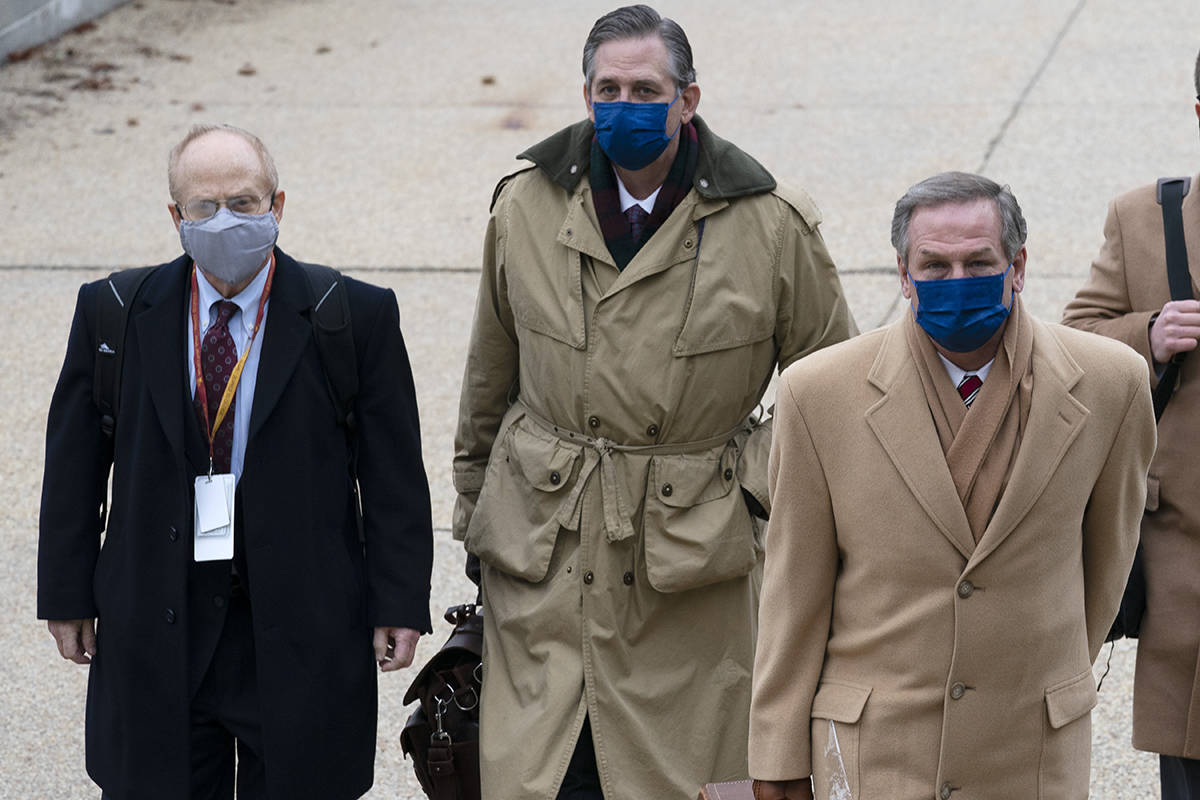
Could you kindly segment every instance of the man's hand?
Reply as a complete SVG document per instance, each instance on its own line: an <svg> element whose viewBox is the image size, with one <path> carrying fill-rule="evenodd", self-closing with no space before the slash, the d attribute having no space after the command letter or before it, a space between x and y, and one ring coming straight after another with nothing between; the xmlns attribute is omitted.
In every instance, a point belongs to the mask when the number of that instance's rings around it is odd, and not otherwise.
<svg viewBox="0 0 1200 800"><path fill-rule="evenodd" d="M416 646L420 633L413 629L393 627L376 627L374 633L374 647L376 658L382 672L395 671L408 666L412 663Z"/></svg>
<svg viewBox="0 0 1200 800"><path fill-rule="evenodd" d="M48 628L56 642L61 656L78 664L89 664L96 651L95 623L93 619L78 619L76 620L52 620L48 622Z"/></svg>
<svg viewBox="0 0 1200 800"><path fill-rule="evenodd" d="M753 797L757 800L813 800L813 795L810 779L804 779L784 781L764 781L754 780L752 784Z"/></svg>
<svg viewBox="0 0 1200 800"><path fill-rule="evenodd" d="M1166 364L1177 354L1195 349L1200 338L1200 300L1179 300L1166 303L1152 325L1149 333L1151 352L1155 360L1160 364Z"/></svg>

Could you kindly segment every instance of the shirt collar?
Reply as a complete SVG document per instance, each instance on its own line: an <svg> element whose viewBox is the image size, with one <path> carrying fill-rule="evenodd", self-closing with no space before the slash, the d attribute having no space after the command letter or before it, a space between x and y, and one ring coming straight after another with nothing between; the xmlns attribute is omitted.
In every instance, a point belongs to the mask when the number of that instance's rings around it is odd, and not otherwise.
<svg viewBox="0 0 1200 800"><path fill-rule="evenodd" d="M259 300L262 294L269 271L270 258L247 286L230 300L236 304L241 312L231 324L241 325L247 337L252 332L257 314ZM202 270L197 268L196 271L199 296L198 306L200 330L207 330L211 317L212 308L215 303L225 299L217 289L213 287Z"/></svg>
<svg viewBox="0 0 1200 800"><path fill-rule="evenodd" d="M944 365L951 380L954 386L958 386L966 375L971 374L977 375L981 382L985 380L990 369L994 362L994 358L978 369L968 371L961 368L954 364L939 352L938 356Z"/></svg>
<svg viewBox="0 0 1200 800"><path fill-rule="evenodd" d="M641 206L648 214L653 212L655 201L662 187L660 186L653 191L647 198L640 200L633 197L621 180L619 175L614 169L614 175L616 179L619 197L620 207L623 213L627 211L630 207L636 204Z"/></svg>

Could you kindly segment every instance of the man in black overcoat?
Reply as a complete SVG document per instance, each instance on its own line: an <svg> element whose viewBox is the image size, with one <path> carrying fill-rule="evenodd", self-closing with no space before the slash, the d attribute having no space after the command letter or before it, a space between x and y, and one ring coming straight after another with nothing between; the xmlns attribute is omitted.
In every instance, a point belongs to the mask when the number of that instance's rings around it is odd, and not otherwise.
<svg viewBox="0 0 1200 800"><path fill-rule="evenodd" d="M115 290L106 279L80 289L63 367L50 406L39 540L38 617L46 620L64 658L90 666L86 719L87 772L111 800L208 799L239 797L338 800L361 797L372 784L377 710L376 664L385 672L410 665L418 635L428 631L432 533L413 382L393 292L345 277L358 384L351 434L342 422L314 334L315 293L303 267L274 245L285 199L270 155L257 136L228 126L198 126L172 151L169 166L171 212L186 254L150 273L127 307L119 410L110 440L92 393L96 370L98 294ZM351 463L356 461L363 525L358 524ZM113 478L106 521L102 510L110 466ZM213 495L210 479L229 491Z"/></svg>

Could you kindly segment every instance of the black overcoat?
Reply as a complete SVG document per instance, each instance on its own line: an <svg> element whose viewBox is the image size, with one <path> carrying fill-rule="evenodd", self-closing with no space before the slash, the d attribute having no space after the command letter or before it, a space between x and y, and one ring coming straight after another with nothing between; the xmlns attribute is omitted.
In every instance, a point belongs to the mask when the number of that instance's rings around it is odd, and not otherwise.
<svg viewBox="0 0 1200 800"><path fill-rule="evenodd" d="M294 260L276 249L277 266L270 298L237 504L238 547L244 549L254 630L269 797L335 800L360 797L372 784L376 725L376 675L371 639L373 626L388 625L430 631L429 600L432 542L428 485L422 462L416 399L393 292L346 278L360 386L355 408L365 544L360 543L349 478L350 446L335 412L308 318L314 301L305 275ZM189 699L220 627L213 586L229 586L227 561L197 565L192 558L193 479L207 468L207 451L192 409L187 369L186 318L191 260L184 256L152 272L130 309L125 346L121 403L114 442L103 436L93 398L96 292L110 290L106 280L85 284L79 294L63 367L49 411L38 559L38 616L43 619L98 618L97 653L90 666L86 727L88 773L109 793L128 800L186 797L189 771ZM110 464L112 468L111 510L102 544L99 512Z"/></svg>

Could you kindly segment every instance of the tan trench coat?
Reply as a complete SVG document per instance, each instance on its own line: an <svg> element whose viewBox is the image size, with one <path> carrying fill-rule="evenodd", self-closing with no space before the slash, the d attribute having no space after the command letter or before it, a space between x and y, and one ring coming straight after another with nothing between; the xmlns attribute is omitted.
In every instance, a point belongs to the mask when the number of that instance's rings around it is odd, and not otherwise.
<svg viewBox="0 0 1200 800"><path fill-rule="evenodd" d="M1033 320L1032 395L1026 429L1006 488L977 545L943 454L902 322L807 358L785 372L778 392L770 474L772 503L751 719L750 772L755 778L777 780L814 775L818 798L826 799L839 762L826 753L832 721L853 800L1077 800L1088 797L1091 710L1098 699L1091 667L1116 610L1133 554L1155 432L1147 377L1134 352L1102 338Z"/></svg>
<svg viewBox="0 0 1200 800"><path fill-rule="evenodd" d="M622 273L615 269L598 226L587 177L592 125L580 122L522 155L540 166L517 174L498 188L485 245L485 259L461 400L454 475L459 496L454 531L483 562L485 657L481 740L484 795L489 798L554 798L586 714L590 720L602 785L608 799L694 798L704 782L744 777L750 681L761 558L760 525L748 511L743 488L767 507L766 471L771 424L749 422L776 367L856 333L835 269L817 229L819 214L805 195L778 190L767 171L698 122L700 150L695 187Z"/></svg>
<svg viewBox="0 0 1200 800"><path fill-rule="evenodd" d="M1143 555L1147 581L1147 607L1138 642L1134 694L1133 743L1137 749L1200 760L1200 457L1200 356L1193 353L1182 363L1181 381L1159 423L1159 446L1150 470L1142 531ZM1104 230L1105 242L1091 269L1089 279L1066 308L1064 323L1124 341L1151 363L1148 332L1151 316L1170 300L1161 212L1153 184L1124 194L1111 202ZM1196 176L1182 208L1194 295L1200 299L1200 178Z"/></svg>

